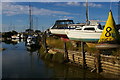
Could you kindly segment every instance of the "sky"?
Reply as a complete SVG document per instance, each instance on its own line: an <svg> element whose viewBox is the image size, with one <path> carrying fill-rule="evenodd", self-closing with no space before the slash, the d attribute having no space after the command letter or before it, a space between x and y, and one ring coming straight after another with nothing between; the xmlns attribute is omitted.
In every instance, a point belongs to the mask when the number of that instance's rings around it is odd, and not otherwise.
<svg viewBox="0 0 120 80"><path fill-rule="evenodd" d="M85 0L0 0L3 2L85 2ZM90 2L111 2L109 1L114 2L118 2L120 0L87 0Z"/></svg>
<svg viewBox="0 0 120 80"><path fill-rule="evenodd" d="M2 3L2 9L0 9L2 12L0 15L1 16L2 14L2 31L10 31L15 30L19 32L22 32L29 28L29 7L27 6L31 5L32 7L33 24L33 28L36 30L37 29L42 31L49 28L54 25L55 21L61 19L71 19L76 23L85 23L86 17L85 11L86 12L85 2L13 2L5 2L6 0L4 2L0 3L1 5ZM118 2L111 2L113 3L107 2L89 2L89 20L95 20L106 21L108 16L108 13L110 9L110 4L116 24L118 24ZM101 23L104 24L106 23Z"/></svg>

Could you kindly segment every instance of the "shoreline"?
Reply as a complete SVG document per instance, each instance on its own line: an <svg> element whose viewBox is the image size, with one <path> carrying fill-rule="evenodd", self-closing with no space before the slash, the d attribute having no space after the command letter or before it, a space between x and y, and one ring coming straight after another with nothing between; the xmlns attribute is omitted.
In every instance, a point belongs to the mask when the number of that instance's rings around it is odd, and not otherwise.
<svg viewBox="0 0 120 80"><path fill-rule="evenodd" d="M1 51L7 50L4 48L0 48L0 52Z"/></svg>

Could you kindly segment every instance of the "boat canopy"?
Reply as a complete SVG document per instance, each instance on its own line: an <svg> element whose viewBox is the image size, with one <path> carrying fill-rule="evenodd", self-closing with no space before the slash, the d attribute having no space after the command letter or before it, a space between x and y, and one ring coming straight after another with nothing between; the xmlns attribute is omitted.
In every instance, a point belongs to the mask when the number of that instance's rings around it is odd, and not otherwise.
<svg viewBox="0 0 120 80"><path fill-rule="evenodd" d="M52 28L53 29L67 29L68 28L68 24L74 24L73 20L57 20Z"/></svg>
<svg viewBox="0 0 120 80"><path fill-rule="evenodd" d="M54 23L57 24L74 24L73 20L58 20Z"/></svg>

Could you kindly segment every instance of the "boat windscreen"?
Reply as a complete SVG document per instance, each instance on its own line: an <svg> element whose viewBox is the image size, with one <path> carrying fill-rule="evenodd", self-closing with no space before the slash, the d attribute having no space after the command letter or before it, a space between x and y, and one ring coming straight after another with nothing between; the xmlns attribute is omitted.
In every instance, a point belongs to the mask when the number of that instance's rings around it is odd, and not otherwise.
<svg viewBox="0 0 120 80"><path fill-rule="evenodd" d="M98 24L98 28L102 30L103 30L103 26L100 25L102 24Z"/></svg>
<svg viewBox="0 0 120 80"><path fill-rule="evenodd" d="M56 24L74 24L73 21L57 21Z"/></svg>

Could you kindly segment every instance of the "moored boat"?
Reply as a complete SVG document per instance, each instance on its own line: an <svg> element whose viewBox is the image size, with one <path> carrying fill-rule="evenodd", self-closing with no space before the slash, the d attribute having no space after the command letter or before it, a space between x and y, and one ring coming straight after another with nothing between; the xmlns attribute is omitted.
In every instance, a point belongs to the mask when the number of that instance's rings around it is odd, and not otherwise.
<svg viewBox="0 0 120 80"><path fill-rule="evenodd" d="M68 24L74 24L73 20L57 20L54 25L54 27L53 25L50 29L50 33L52 33L54 35L61 37L66 37L65 31L63 30L68 29Z"/></svg>
<svg viewBox="0 0 120 80"><path fill-rule="evenodd" d="M51 34L53 34L53 35L65 38L67 38L67 36L65 32L65 30L69 30L77 28L79 29L82 25L85 25L83 24L74 24L73 20L66 19L68 20L57 20L54 25L55 26L53 26L49 29Z"/></svg>
<svg viewBox="0 0 120 80"><path fill-rule="evenodd" d="M11 39L19 39L20 38L20 34L15 35L11 36Z"/></svg>
<svg viewBox="0 0 120 80"><path fill-rule="evenodd" d="M81 29L77 30L78 29L71 30L67 30L65 31L67 35L70 40L78 41L91 42L97 42L98 41L103 30L103 26L102 26L96 21L90 21L90 24L88 25L83 26Z"/></svg>

